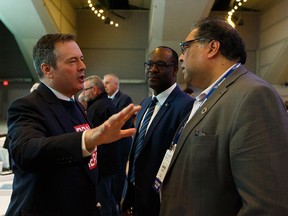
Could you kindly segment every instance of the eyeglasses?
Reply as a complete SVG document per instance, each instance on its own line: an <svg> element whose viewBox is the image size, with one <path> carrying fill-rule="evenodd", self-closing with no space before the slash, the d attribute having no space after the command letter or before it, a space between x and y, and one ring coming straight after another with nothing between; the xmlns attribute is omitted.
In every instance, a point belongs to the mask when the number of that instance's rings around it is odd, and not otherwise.
<svg viewBox="0 0 288 216"><path fill-rule="evenodd" d="M192 40L180 42L179 45L181 49L182 54L184 54L187 49L188 47L189 49L189 44L199 41L207 39L205 38L197 38Z"/></svg>
<svg viewBox="0 0 288 216"><path fill-rule="evenodd" d="M93 86L85 88L82 90L84 92L88 90L93 88Z"/></svg>
<svg viewBox="0 0 288 216"><path fill-rule="evenodd" d="M146 70L153 68L154 65L157 69L160 69L158 70L164 69L170 66L177 66L177 64L173 63L167 63L162 61L158 61L154 62L152 61L148 61L144 63L144 66Z"/></svg>

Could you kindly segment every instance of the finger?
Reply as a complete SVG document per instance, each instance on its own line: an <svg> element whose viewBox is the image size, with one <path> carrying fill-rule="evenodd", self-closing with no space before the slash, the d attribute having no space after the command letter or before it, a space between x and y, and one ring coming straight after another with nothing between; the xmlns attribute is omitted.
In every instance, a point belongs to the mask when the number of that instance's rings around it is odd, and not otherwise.
<svg viewBox="0 0 288 216"><path fill-rule="evenodd" d="M121 130L120 134L121 138L126 137L132 136L136 133L136 129L134 128L128 128L130 129Z"/></svg>
<svg viewBox="0 0 288 216"><path fill-rule="evenodd" d="M125 115L123 119L125 120L123 121L127 121L130 117L131 119L131 115L132 116L141 109L141 106L136 106L134 104L131 110L128 110L127 114Z"/></svg>

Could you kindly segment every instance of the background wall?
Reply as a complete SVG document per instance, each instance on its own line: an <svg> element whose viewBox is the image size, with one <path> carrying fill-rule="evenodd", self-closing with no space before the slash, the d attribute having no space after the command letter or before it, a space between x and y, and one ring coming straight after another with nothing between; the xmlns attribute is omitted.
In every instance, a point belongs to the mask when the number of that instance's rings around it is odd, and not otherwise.
<svg viewBox="0 0 288 216"><path fill-rule="evenodd" d="M45 0L51 19L45 21L54 22L57 27L57 32L64 32L71 31L76 33L78 42L84 54L86 66L87 64L86 76L96 74L102 77L107 73L116 73L120 78L122 91L130 95L135 103L139 103L151 93L146 84L143 65L147 55L154 46L149 39L153 36L154 32L149 29L151 18L148 10L123 11L117 11L125 20L118 17L113 17L120 25L118 28L105 24L94 15L91 10L86 10L82 9L76 10L75 14L71 12L71 8L67 7L58 0L51 1L51 4ZM243 25L238 26L237 29L245 42L248 55L246 67L261 77L273 79L283 80L283 84L277 84L275 87L282 97L284 101L288 100L288 91L284 76L288 76L288 63L287 59L288 53L288 0L275 0L276 4L263 13L255 12L242 12ZM7 86L0 86L0 119L6 118L7 108L9 103L16 98L27 94L33 83L20 83L15 82ZM35 38L25 38L27 32L33 31L33 27L30 23L25 29L25 32L19 32L23 35L23 40L29 41L29 49L26 47L29 53L32 53L32 46L41 35L43 30L34 33ZM159 38L159 44L155 45L168 45L173 47L180 55L180 50L178 47L178 41L184 40L186 35L170 40L163 36L163 43ZM9 61L1 58L3 65L19 66L19 62L23 62L23 56L18 56ZM11 50L15 46L15 42L11 38L0 45L0 54L5 50ZM180 70L178 73L178 83L182 88L186 88ZM196 20L190 19L185 19L185 24L181 21L176 25L191 25ZM7 29L0 28L0 38L7 38ZM30 66L27 68L16 70L23 74L29 72ZM37 1L33 1L35 8L45 7ZM210 15L218 15L225 16L225 12L214 12ZM50 33L56 31L52 27L45 29ZM67 22L67 17L72 17L72 23ZM284 71L281 77L277 77L280 71ZM172 14L165 14L164 18ZM190 33L188 27L186 34ZM40 12L46 8L41 8ZM10 17L6 22L14 17ZM157 28L157 26L153 26L153 29ZM2 68L6 73L10 73ZM35 15L30 12L32 17Z"/></svg>
<svg viewBox="0 0 288 216"><path fill-rule="evenodd" d="M145 81L144 64L146 57L146 52L148 36L148 23L149 11L142 10L128 11L117 11L117 14L124 16L126 20L113 16L113 20L119 23L120 27L116 28L108 24L104 24L103 20L99 19L91 10L79 10L78 15L77 24L78 28L77 41L84 55L85 63L87 67L85 76L97 75L103 78L103 75L109 73L115 73L120 79L120 87L122 91L128 94L132 97L133 102L139 104L144 98L148 96L148 88Z"/></svg>

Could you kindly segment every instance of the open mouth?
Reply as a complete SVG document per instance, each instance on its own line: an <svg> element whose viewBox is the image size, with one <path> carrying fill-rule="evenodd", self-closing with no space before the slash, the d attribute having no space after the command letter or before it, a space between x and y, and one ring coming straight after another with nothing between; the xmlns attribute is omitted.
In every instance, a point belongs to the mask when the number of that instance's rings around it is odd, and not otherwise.
<svg viewBox="0 0 288 216"><path fill-rule="evenodd" d="M85 76L83 76L85 75L81 76L78 78L80 82L84 82L85 80Z"/></svg>

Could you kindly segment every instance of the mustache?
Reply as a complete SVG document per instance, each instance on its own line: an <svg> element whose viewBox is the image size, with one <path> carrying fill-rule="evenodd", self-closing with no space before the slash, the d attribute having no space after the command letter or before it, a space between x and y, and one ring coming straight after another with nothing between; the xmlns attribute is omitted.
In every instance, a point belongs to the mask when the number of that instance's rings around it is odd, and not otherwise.
<svg viewBox="0 0 288 216"><path fill-rule="evenodd" d="M147 78L160 78L160 76L158 75L153 74L149 74L148 73Z"/></svg>

